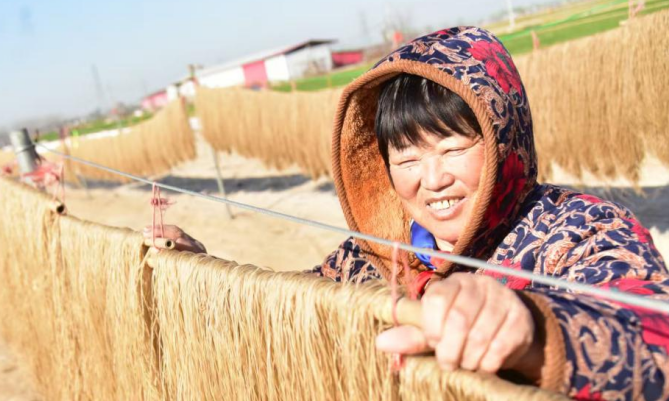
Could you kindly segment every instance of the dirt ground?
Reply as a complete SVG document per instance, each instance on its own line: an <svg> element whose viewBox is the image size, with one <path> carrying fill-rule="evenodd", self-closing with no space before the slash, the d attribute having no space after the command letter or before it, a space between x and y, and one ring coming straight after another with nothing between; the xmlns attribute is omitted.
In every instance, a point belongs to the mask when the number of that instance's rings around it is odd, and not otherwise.
<svg viewBox="0 0 669 401"><path fill-rule="evenodd" d="M301 270L310 268L318 263L344 239L342 235L238 209L231 208L234 218L229 219L225 205L185 195L164 191L162 195L176 202L165 212L165 223L178 225L204 243L210 253L222 258L269 267L278 270ZM221 155L220 160L225 186L230 199L340 227L347 227L331 182L326 179L315 181L301 175L297 169L278 171L265 168L260 162L233 155ZM90 182L88 190L67 187L66 203L71 214L81 218L113 226L126 227L138 230L151 223L152 210L149 204L152 189L147 185L117 185ZM669 170L650 160L644 167L640 194L621 183L607 183L615 187L607 188L600 183L581 188L583 191L628 205L651 231L658 247L665 256L669 256L669 178ZM200 158L174 169L168 176L157 178L161 182L195 191L212 194L218 193L211 153L204 143L198 143ZM4 344L0 342L0 400L24 401L38 399L27 370ZM578 182L559 171L554 182L574 186Z"/></svg>
<svg viewBox="0 0 669 401"><path fill-rule="evenodd" d="M227 205L187 195L163 191L162 196L175 203L164 213L164 223L177 225L205 244L209 253L222 258L269 267L275 270L304 270L316 265L346 237L339 234L232 207L229 209L233 217L229 218ZM265 168L260 162L233 155L220 155L220 162L227 196L235 201L340 227L347 227L331 182L326 179L314 181L299 174L298 169L278 171ZM113 226L128 227L138 230L152 223L151 189L149 185L136 185L116 186L90 183L88 191L69 189L67 195L67 205L71 215ZM160 178L160 182L198 192L219 195L211 153L202 143L199 150L203 156L176 169L168 176Z"/></svg>

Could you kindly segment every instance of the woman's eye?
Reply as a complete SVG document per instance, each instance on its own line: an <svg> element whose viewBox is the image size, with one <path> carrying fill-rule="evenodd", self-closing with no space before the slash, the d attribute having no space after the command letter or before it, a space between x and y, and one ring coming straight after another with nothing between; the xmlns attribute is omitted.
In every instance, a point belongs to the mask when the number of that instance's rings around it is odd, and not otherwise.
<svg viewBox="0 0 669 401"><path fill-rule="evenodd" d="M446 150L444 153L444 155L458 155L463 153L466 149L467 148L453 148Z"/></svg>
<svg viewBox="0 0 669 401"><path fill-rule="evenodd" d="M418 163L417 162L416 160L406 160L399 163L398 166L402 168L409 168L414 166Z"/></svg>

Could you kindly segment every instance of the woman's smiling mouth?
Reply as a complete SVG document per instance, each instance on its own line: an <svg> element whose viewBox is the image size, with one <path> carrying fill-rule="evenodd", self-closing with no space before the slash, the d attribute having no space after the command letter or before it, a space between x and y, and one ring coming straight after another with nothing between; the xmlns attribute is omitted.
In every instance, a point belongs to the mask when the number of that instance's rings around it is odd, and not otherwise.
<svg viewBox="0 0 669 401"><path fill-rule="evenodd" d="M451 198L439 200L429 201L427 205L431 215L440 220L446 220L451 218L458 214L462 208L467 199L466 196L462 198Z"/></svg>

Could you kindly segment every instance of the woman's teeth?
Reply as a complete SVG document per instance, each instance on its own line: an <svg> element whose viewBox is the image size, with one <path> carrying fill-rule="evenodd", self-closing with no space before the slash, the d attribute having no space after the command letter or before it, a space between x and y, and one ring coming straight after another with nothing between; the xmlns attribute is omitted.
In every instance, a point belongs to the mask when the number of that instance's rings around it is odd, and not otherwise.
<svg viewBox="0 0 669 401"><path fill-rule="evenodd" d="M460 198L458 199L452 199L434 202L430 203L429 207L436 210L441 210L448 209L452 207L465 198Z"/></svg>

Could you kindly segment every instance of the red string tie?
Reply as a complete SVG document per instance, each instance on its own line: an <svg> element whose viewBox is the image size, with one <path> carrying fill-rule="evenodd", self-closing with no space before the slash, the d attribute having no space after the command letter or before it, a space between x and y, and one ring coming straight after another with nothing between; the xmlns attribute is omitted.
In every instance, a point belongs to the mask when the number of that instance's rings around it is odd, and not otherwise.
<svg viewBox="0 0 669 401"><path fill-rule="evenodd" d="M399 242L395 242L393 245L392 262L391 290L392 306L392 315L394 327L400 326L397 316L397 304L400 300L398 277L399 272L398 263L398 259L401 259L403 267L405 281L409 282L410 278L410 268L406 257L406 253L403 253L400 258ZM400 371L404 364L403 354L398 353L393 355L393 361L391 366L391 370L396 373ZM411 283L408 286L410 299L414 300L418 300L418 290L416 286Z"/></svg>
<svg viewBox="0 0 669 401"><path fill-rule="evenodd" d="M156 235L155 237L156 225L156 215L160 216L159 217L159 225L161 234L161 238L164 238L164 230L163 221L164 213L167 209L170 206L175 203L166 198L162 198L160 192L160 187L157 186L155 182L152 185L152 199L150 200L150 204L153 208L152 225L152 242L154 247L157 248L155 243Z"/></svg>
<svg viewBox="0 0 669 401"><path fill-rule="evenodd" d="M62 161L59 163L53 163L48 161L41 156L38 156L38 167L33 171L28 173L20 174L21 178L29 178L32 182L40 187L45 188L56 185L56 186L53 192L53 200L59 199L64 202L65 193L64 188L64 164Z"/></svg>

